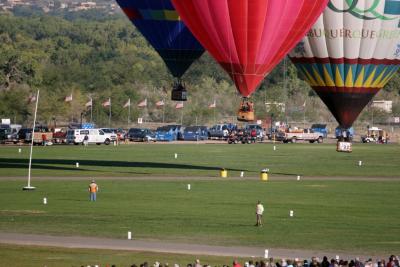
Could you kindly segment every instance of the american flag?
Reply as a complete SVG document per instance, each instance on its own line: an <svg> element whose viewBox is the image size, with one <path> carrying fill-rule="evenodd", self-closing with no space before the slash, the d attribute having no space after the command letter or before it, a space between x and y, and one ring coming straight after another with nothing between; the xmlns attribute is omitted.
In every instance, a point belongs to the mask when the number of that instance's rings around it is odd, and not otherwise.
<svg viewBox="0 0 400 267"><path fill-rule="evenodd" d="M147 98L145 99L140 102L139 102L137 106L140 107L147 107Z"/></svg>
<svg viewBox="0 0 400 267"><path fill-rule="evenodd" d="M156 102L156 106L159 107L166 105L165 104L164 100L161 100Z"/></svg>
<svg viewBox="0 0 400 267"><path fill-rule="evenodd" d="M65 97L64 100L66 102L71 102L73 99L72 92L71 94Z"/></svg>
<svg viewBox="0 0 400 267"><path fill-rule="evenodd" d="M90 101L88 101L85 105L85 107L91 107L93 104L92 98L91 97Z"/></svg>
<svg viewBox="0 0 400 267"><path fill-rule="evenodd" d="M214 102L207 107L209 108L216 108L216 102L214 99Z"/></svg>
<svg viewBox="0 0 400 267"><path fill-rule="evenodd" d="M128 100L123 106L123 108L127 108L127 107L131 106L131 103L129 98Z"/></svg>
<svg viewBox="0 0 400 267"><path fill-rule="evenodd" d="M180 102L176 104L175 108L178 109L182 109L184 106L183 102Z"/></svg>
<svg viewBox="0 0 400 267"><path fill-rule="evenodd" d="M36 95L30 95L28 99L28 104L33 103L36 101Z"/></svg>
<svg viewBox="0 0 400 267"><path fill-rule="evenodd" d="M103 105L101 106L106 107L111 106L111 100L110 98L101 104Z"/></svg>

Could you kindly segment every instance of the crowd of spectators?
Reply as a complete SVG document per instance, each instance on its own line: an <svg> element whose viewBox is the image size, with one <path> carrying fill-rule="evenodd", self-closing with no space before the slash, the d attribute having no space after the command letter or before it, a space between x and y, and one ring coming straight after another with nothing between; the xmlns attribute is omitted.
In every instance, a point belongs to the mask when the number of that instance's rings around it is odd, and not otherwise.
<svg viewBox="0 0 400 267"><path fill-rule="evenodd" d="M334 259L328 260L328 257L323 257L322 261L317 257L313 257L309 260L301 260L297 258L293 259L285 259L275 260L271 258L265 260L257 261L250 260L245 262L242 264L235 260L232 263L232 265L222 265L222 267L400 267L399 262L399 256L392 255L387 259L389 260L381 259L374 260L371 258L365 261L363 261L358 258L350 260L338 259ZM206 264L201 264L198 259L193 263L189 263L185 266L181 266L178 264L174 264L171 266L167 263L163 264L157 261L152 265L147 262L145 262L139 265L133 264L129 267L211 267L214 265ZM118 267L115 265L83 265L80 267Z"/></svg>

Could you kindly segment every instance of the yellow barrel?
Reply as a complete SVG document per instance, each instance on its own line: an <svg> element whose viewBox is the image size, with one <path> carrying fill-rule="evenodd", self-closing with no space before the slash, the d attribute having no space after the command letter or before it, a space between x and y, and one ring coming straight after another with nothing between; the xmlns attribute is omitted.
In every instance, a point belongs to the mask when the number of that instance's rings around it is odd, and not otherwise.
<svg viewBox="0 0 400 267"><path fill-rule="evenodd" d="M228 174L227 170L225 169L221 169L220 172L220 177L223 178L227 178Z"/></svg>
<svg viewBox="0 0 400 267"><path fill-rule="evenodd" d="M263 181L268 181L268 173L264 171L263 170L260 174L260 179Z"/></svg>

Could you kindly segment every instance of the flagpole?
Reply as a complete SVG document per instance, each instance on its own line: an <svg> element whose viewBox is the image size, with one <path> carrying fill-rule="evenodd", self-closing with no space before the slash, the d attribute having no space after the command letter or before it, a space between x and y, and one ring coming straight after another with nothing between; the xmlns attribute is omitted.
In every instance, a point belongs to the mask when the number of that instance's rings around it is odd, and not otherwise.
<svg viewBox="0 0 400 267"><path fill-rule="evenodd" d="M131 110L131 102L129 97L128 115L128 124L130 124L130 120Z"/></svg>
<svg viewBox="0 0 400 267"><path fill-rule="evenodd" d="M109 97L109 104L110 102L109 109L109 127L111 127L111 100Z"/></svg>
<svg viewBox="0 0 400 267"><path fill-rule="evenodd" d="M183 125L183 109L184 109L182 106L181 117L181 125Z"/></svg>
<svg viewBox="0 0 400 267"><path fill-rule="evenodd" d="M164 124L165 120L165 103L163 98L162 102L163 100L163 106L162 121Z"/></svg>
<svg viewBox="0 0 400 267"><path fill-rule="evenodd" d="M91 113L90 122L93 123L93 101L91 97L91 106L90 104Z"/></svg>
<svg viewBox="0 0 400 267"><path fill-rule="evenodd" d="M29 159L28 174L28 182L27 186L22 189L25 190L33 190L36 188L32 186L31 185L31 172L32 158L33 148L34 136L36 124L37 111L38 107L39 97L40 90L38 90L36 98L36 104L35 109L33 126L31 138L30 155Z"/></svg>

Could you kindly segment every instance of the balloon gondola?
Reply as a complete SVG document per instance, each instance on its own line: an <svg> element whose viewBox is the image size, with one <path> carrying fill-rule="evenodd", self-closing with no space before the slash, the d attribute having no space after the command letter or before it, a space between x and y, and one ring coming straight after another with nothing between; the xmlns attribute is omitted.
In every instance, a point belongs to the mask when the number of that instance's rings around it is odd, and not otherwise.
<svg viewBox="0 0 400 267"><path fill-rule="evenodd" d="M187 92L181 79L184 74L194 61L195 61L204 53L204 49L191 33L181 20L170 0L117 0L118 4L130 20L150 44L157 52L163 60L170 72L176 78L171 95L171 100L183 101L187 101Z"/></svg>
<svg viewBox="0 0 400 267"><path fill-rule="evenodd" d="M242 98L237 114L237 120L240 121L246 122L250 122L255 120L254 105L254 103L247 98Z"/></svg>
<svg viewBox="0 0 400 267"><path fill-rule="evenodd" d="M346 139L345 135L363 109L371 100L388 82L397 72L400 62L400 39L399 28L400 2L389 0L330 0L328 6L318 20L305 37L290 54L290 58L305 79L326 105L338 122L343 134L342 139ZM345 147L351 150L351 143L344 140Z"/></svg>
<svg viewBox="0 0 400 267"><path fill-rule="evenodd" d="M307 31L315 22L326 6L328 0L295 0L291 1L273 0L188 0L171 0L185 24L201 44L229 75L234 82L239 93L244 97L248 97L254 92L265 77L298 42L303 38ZM254 109L252 112L238 117L243 119L254 114Z"/></svg>
<svg viewBox="0 0 400 267"><path fill-rule="evenodd" d="M185 84L180 80L178 80L173 84L173 88L171 94L171 100L176 101L187 101L187 92Z"/></svg>

